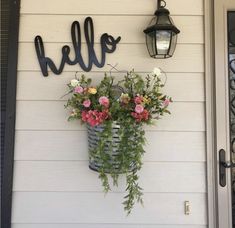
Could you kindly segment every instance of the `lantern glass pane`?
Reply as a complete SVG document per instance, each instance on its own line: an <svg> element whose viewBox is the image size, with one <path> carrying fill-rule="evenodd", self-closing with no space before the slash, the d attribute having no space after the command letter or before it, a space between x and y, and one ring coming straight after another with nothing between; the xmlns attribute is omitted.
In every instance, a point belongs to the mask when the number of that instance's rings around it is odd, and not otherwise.
<svg viewBox="0 0 235 228"><path fill-rule="evenodd" d="M162 55L167 55L168 53L168 51L170 47L171 37L171 32L169 31L160 30L156 32L156 40L157 54Z"/></svg>
<svg viewBox="0 0 235 228"><path fill-rule="evenodd" d="M147 34L146 36L146 40L148 51L150 55L151 56L155 56L156 50L156 46L155 35L155 31L152 32Z"/></svg>
<svg viewBox="0 0 235 228"><path fill-rule="evenodd" d="M172 31L171 45L170 46L169 55L172 56L175 50L177 41L177 34L173 32Z"/></svg>

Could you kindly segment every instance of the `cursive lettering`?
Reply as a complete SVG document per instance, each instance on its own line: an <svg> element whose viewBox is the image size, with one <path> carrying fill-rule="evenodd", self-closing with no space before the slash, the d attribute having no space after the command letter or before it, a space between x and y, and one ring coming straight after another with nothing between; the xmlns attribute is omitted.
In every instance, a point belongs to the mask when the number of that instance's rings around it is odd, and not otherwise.
<svg viewBox="0 0 235 228"><path fill-rule="evenodd" d="M36 53L43 76L48 76L48 68L50 68L53 73L57 74L61 74L64 68L65 64L72 65L79 64L82 69L87 72L91 70L93 64L100 68L104 66L106 58L106 53L113 53L116 49L117 43L120 43L121 37L114 38L106 33L102 34L100 39L101 49L101 57L99 61L97 57L94 48L94 31L93 22L91 17L86 17L84 24L84 28L85 40L87 45L88 55L88 61L87 66L85 63L81 53L81 33L80 24L77 20L73 22L71 28L71 35L72 43L75 54L74 60L69 56L70 52L70 48L67 44L62 47L62 57L61 62L58 69L52 59L48 57L46 57L44 47L43 41L41 36L36 36L34 41Z"/></svg>

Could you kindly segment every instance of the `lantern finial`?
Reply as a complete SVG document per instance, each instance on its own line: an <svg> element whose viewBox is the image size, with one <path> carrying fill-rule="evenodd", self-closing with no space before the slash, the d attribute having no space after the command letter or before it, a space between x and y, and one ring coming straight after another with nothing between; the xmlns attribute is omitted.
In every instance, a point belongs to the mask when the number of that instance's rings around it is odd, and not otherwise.
<svg viewBox="0 0 235 228"><path fill-rule="evenodd" d="M161 8L165 8L166 4L167 3L163 0L158 0L158 2L157 9ZM162 5L162 3L163 3L163 4Z"/></svg>

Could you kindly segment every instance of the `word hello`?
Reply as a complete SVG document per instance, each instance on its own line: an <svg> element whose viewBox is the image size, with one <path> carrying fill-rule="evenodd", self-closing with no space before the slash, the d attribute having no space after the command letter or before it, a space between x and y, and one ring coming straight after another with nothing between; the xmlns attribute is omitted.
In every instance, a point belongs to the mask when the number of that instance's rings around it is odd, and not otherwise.
<svg viewBox="0 0 235 228"><path fill-rule="evenodd" d="M41 36L36 36L34 42L38 60L40 65L41 70L44 76L48 76L48 68L50 68L52 72L56 74L60 74L63 70L65 63L72 65L79 64L82 69L87 72L91 70L93 64L100 68L104 66L106 57L106 53L113 53L116 49L116 45L121 40L120 36L116 39L106 33L102 34L100 39L101 49L101 57L100 62L95 54L94 45L94 33L93 22L91 17L86 17L84 24L84 30L85 40L87 45L88 55L88 61L87 66L84 62L84 60L81 54L81 32L80 25L78 21L73 21L71 28L71 35L73 47L75 54L74 60L69 57L70 51L70 46L66 45L62 47L62 57L61 62L59 67L57 68L55 64L51 58L45 56L45 52L43 42Z"/></svg>

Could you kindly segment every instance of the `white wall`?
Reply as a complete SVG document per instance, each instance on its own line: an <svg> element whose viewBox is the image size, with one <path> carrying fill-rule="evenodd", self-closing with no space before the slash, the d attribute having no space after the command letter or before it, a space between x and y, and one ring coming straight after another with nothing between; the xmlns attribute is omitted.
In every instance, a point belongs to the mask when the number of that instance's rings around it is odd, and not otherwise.
<svg viewBox="0 0 235 228"><path fill-rule="evenodd" d="M204 75L203 5L203 0L167 0L167 6L176 24L181 31L174 57L166 60L156 60L149 57L146 48L143 30L147 25L156 7L156 0L130 0L69 0L65 1L47 0L21 0L17 102L17 109L13 198L13 214L12 218L13 228L182 228L203 228L207 227L205 158ZM43 77L39 69L33 41L36 35L41 35L45 43L46 54L59 64L61 56L61 47L66 43L70 45L70 26L75 19L83 23L86 16L92 16L94 23L96 47L98 52L99 38L101 34L107 32L115 37L120 35L122 39L115 52L107 55L106 63L117 64L120 70L128 70L133 68L137 71L148 72L157 66L167 72L167 85L164 91L173 97L174 102L171 106L172 115L164 118L157 126L147 128L147 136L149 143L146 148L145 163L140 175L140 180L145 192L144 197L145 204L144 208L137 205L130 216L126 217L121 205L124 189L123 179L119 187L105 197L96 173L89 170L87 166L87 146L85 129L76 122L67 122L68 113L64 108L65 98L61 99L66 90L66 85L74 76L75 71L82 71L78 66L66 66L63 73L59 75L50 74L47 78ZM97 81L109 67L100 68L94 67L89 75ZM191 209L191 215L184 215L184 204L185 200L190 201Z"/></svg>

